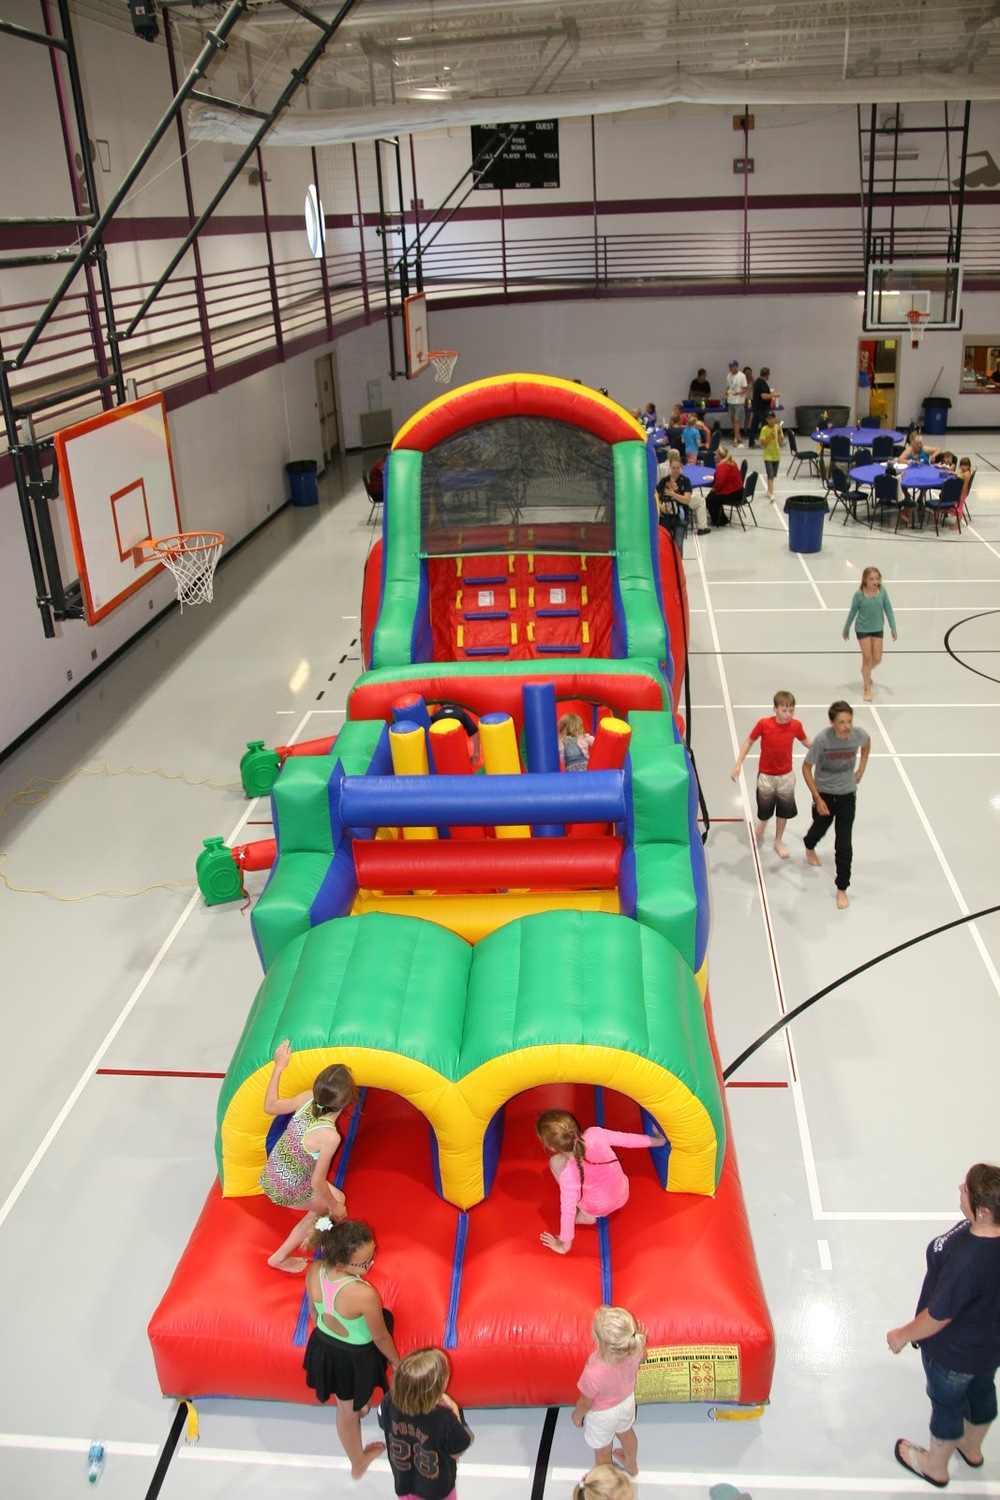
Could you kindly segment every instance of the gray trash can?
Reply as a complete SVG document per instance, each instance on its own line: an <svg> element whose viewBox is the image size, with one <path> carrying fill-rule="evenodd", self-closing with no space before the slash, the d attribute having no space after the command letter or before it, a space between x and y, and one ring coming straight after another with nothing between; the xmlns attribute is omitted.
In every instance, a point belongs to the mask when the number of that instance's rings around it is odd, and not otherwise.
<svg viewBox="0 0 1000 1500"><path fill-rule="evenodd" d="M785 514L789 516L789 550L796 553L816 553L821 551L825 516L830 512L825 496L800 495L787 498L783 508Z"/></svg>

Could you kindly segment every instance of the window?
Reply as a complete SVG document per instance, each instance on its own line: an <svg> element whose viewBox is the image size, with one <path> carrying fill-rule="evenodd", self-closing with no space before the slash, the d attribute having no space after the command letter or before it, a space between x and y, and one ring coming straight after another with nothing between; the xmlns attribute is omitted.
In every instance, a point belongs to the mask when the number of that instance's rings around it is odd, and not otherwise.
<svg viewBox="0 0 1000 1500"><path fill-rule="evenodd" d="M1000 393L1000 334L965 340L963 347L963 361L959 391L964 394L981 393Z"/></svg>

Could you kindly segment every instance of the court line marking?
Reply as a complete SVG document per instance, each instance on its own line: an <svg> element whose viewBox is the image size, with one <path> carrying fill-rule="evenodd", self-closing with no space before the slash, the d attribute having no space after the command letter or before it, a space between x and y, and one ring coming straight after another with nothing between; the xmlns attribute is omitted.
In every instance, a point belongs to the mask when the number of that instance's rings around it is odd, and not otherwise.
<svg viewBox="0 0 1000 1500"><path fill-rule="evenodd" d="M927 1486L915 1479L742 1472L730 1475L730 1482L748 1488L758 1497L769 1490L777 1493L927 1495ZM339 1455L210 1448L203 1444L179 1447L175 1463L230 1464L258 1468L275 1468L349 1472L349 1460ZM92 1439L28 1434L0 1433L0 1449L86 1455ZM641 1469L639 1484L653 1488L703 1489L718 1475L718 1466L701 1472ZM531 1466L462 1462L460 1471L464 1479L530 1480ZM161 1444L111 1440L105 1441L106 1457L153 1459L159 1454ZM966 1496L1000 1496L1000 1482L955 1476L948 1487L951 1493ZM546 1479L558 1484L578 1482L583 1465L582 1461L574 1467L551 1466ZM389 1474L388 1462L380 1457L371 1466L371 1472Z"/></svg>
<svg viewBox="0 0 1000 1500"><path fill-rule="evenodd" d="M729 1482L758 1499L765 1492L872 1495L928 1494L927 1483L919 1479L871 1478L853 1476L789 1475L758 1474L749 1470L728 1475ZM640 1469L637 1484L644 1494L646 1487L690 1489L704 1489L706 1476L691 1472L676 1472ZM952 1478L948 1493L966 1495L1000 1495L1000 1482ZM579 1482L581 1465L574 1468L552 1467L548 1477L559 1483Z"/></svg>
<svg viewBox="0 0 1000 1500"><path fill-rule="evenodd" d="M200 891L195 891L163 941L84 1070L63 1106L55 1117L30 1159L0 1207L0 1229L6 1221L87 1085L97 1072L105 1056L156 973L191 914L202 899ZM247 806L225 842L232 844L248 820L259 799L254 799ZM308 720L308 712L295 731L289 743L293 743Z"/></svg>
<svg viewBox="0 0 1000 1500"><path fill-rule="evenodd" d="M885 728L878 710L873 708L872 717L896 765L897 770L928 840L962 915L968 915L971 909L966 902L960 887L913 786ZM1000 975L975 924L968 924L967 929L978 951L996 993L1000 998Z"/></svg>
<svg viewBox="0 0 1000 1500"><path fill-rule="evenodd" d="M909 613L924 614L933 612L952 613L958 608L983 611L996 608L996 603L971 605L967 606L963 600L952 605L894 605L894 613L900 615ZM813 608L805 606L770 607L728 607L716 608L715 614L759 614L816 613ZM702 609L694 609L690 613L704 613Z"/></svg>

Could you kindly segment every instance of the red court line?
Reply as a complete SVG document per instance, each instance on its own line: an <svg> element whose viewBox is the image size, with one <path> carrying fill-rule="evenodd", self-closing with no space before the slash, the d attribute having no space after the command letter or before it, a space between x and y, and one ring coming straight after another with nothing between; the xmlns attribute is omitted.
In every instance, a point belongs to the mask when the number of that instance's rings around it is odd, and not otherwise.
<svg viewBox="0 0 1000 1500"><path fill-rule="evenodd" d="M788 1081L726 1081L725 1088L789 1088Z"/></svg>
<svg viewBox="0 0 1000 1500"><path fill-rule="evenodd" d="M225 1072L203 1071L147 1069L121 1068L111 1068L101 1067L96 1070L96 1075L138 1077L192 1078L211 1079L224 1079Z"/></svg>

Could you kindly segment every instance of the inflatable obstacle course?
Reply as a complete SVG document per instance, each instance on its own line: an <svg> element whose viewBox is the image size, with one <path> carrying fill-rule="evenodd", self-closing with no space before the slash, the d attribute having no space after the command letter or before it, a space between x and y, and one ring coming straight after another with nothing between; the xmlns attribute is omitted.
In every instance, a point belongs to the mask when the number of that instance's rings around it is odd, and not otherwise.
<svg viewBox="0 0 1000 1500"><path fill-rule="evenodd" d="M402 427L387 463L382 542L369 555L362 600L363 671L336 741L258 762L260 778L272 777L272 871L251 920L265 974L220 1092L216 1146L219 1179L149 1331L163 1390L173 1395L221 1394L310 1401L300 1366L307 1325L300 1282L265 1265L290 1220L259 1193L258 1181L276 1125L262 1108L275 1047L287 1035L294 1050L284 1089L304 1089L328 1062L348 1063L365 1092L335 1164L351 1213L374 1223L381 1253L370 1276L395 1314L400 1348L439 1343L451 1352L455 1389L466 1405L571 1402L594 1307L612 1298L630 1307L651 1332L642 1399L763 1403L769 1394L774 1342L747 1229L712 1035L707 989L709 903L694 776L674 712L687 649L683 568L655 510L653 459L640 428L614 403L574 383L516 374L448 392ZM554 1256L538 1239L557 1219L557 1194L532 1129L536 1114L567 1106L584 1122L665 1134L667 1147L628 1154L631 1200L597 1232L581 1227L569 1256ZM586 770L562 771L556 724L572 711L596 737Z"/></svg>

